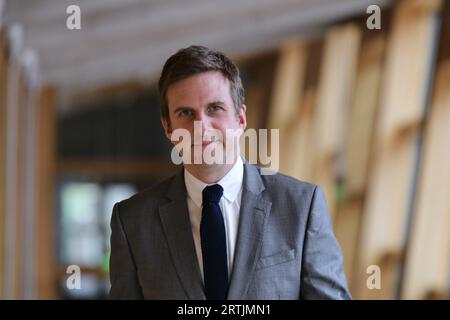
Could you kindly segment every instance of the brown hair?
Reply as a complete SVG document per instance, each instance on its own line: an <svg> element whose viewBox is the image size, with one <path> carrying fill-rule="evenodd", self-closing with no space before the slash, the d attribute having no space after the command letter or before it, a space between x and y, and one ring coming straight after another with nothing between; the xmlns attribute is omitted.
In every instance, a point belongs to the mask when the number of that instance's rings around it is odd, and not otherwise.
<svg viewBox="0 0 450 320"><path fill-rule="evenodd" d="M237 66L222 52L215 51L203 46L192 46L181 49L171 56L166 62L162 70L158 85L159 92L160 108L161 116L166 119L170 128L170 119L168 107L167 94L168 87L172 84L178 81L200 73L211 71L220 71L225 78L229 80L230 84L230 93L233 101L236 114L238 114L239 109L244 102L244 90Z"/></svg>

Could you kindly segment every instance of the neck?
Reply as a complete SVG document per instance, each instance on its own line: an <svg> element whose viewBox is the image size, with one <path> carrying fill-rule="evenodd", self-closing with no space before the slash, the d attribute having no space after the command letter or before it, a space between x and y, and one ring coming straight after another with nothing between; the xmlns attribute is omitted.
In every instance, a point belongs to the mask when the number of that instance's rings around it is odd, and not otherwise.
<svg viewBox="0 0 450 320"><path fill-rule="evenodd" d="M208 165L203 164L199 165L192 164L186 165L185 163L184 167L188 172L198 179L205 183L210 184L216 183L224 177L233 167L237 160L237 158L232 164Z"/></svg>

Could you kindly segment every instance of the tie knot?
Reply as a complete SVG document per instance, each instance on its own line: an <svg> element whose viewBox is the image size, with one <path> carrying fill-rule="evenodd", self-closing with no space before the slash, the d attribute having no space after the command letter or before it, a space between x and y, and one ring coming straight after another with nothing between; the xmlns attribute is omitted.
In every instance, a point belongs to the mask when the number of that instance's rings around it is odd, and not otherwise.
<svg viewBox="0 0 450 320"><path fill-rule="evenodd" d="M218 203L223 194L223 188L219 184L216 184L205 187L202 192L203 196L203 203L209 202Z"/></svg>

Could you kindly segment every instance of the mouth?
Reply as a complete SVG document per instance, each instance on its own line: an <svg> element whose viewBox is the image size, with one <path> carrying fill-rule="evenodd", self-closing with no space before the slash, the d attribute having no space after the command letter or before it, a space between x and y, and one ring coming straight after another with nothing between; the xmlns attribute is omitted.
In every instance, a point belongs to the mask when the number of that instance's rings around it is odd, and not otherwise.
<svg viewBox="0 0 450 320"><path fill-rule="evenodd" d="M212 140L208 141L203 141L202 144L203 148L204 147L216 141L210 141Z"/></svg>
<svg viewBox="0 0 450 320"><path fill-rule="evenodd" d="M202 143L201 144L194 144L190 145L193 147L195 146L199 146L201 145L203 148L207 146L212 143L217 142L214 140L210 140L208 141L202 141Z"/></svg>

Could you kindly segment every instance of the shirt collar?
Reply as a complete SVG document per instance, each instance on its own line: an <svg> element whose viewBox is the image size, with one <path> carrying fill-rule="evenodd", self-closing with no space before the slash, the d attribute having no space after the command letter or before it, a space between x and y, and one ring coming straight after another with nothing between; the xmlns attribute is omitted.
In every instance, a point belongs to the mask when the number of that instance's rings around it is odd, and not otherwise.
<svg viewBox="0 0 450 320"><path fill-rule="evenodd" d="M224 190L224 194L223 195L227 200L231 202L235 201L240 192L242 187L244 170L243 166L243 162L240 156L236 162L228 173L221 179L216 183L221 185ZM193 201L198 207L202 207L202 192L205 187L213 184L207 184L200 180L195 177L184 168L184 173L185 183L188 194Z"/></svg>

